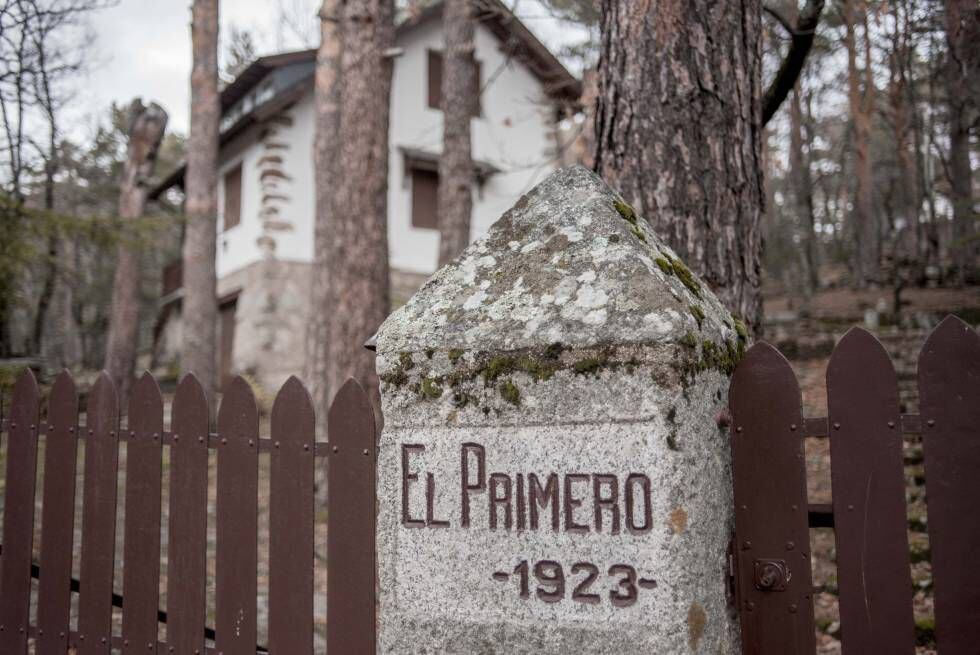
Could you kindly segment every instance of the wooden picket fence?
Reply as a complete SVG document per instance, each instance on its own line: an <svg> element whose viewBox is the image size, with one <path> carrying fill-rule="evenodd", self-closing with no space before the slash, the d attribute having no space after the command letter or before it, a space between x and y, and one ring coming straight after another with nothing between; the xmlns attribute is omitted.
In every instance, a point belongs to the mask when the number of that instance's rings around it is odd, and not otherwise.
<svg viewBox="0 0 980 655"><path fill-rule="evenodd" d="M918 359L919 415L900 414L896 373L886 351L870 333L854 327L837 344L827 369L828 418L804 418L800 388L788 362L775 348L762 342L751 347L735 372L730 393L736 522L733 559L745 655L813 654L815 645L809 528L819 526L835 529L842 647L844 654L915 653L913 601L903 461L903 433L922 434L938 652L942 655L966 655L980 652L980 518L974 513L980 498L980 338L970 326L950 315L930 334ZM830 438L832 506L808 506L803 437Z"/></svg>
<svg viewBox="0 0 980 655"><path fill-rule="evenodd" d="M259 436L259 415L250 386L238 377L224 395L217 416L217 433L209 432L209 403L194 375L186 375L175 390L169 431L164 429L164 404L158 385L148 373L137 382L129 400L127 426L122 429L116 391L108 376L102 375L88 394L84 425L79 423L79 400L72 377L63 372L53 384L43 422L39 390L33 374L25 372L14 386L10 413L3 422L7 438L2 555L0 559L0 653L64 653L71 647L82 655L120 651L124 653L312 653L314 637L314 458L327 455L328 483L327 644L330 654L375 652L375 423L371 402L353 379L340 390L328 414L329 443L315 441L313 405L304 386L293 377L280 390L271 410L271 438ZM269 453L269 498L268 643L258 644L257 605L259 452ZM214 625L206 622L208 451L216 452ZM117 479L120 442L126 442L121 598L113 593L116 552ZM161 486L165 460L169 462L169 521L166 554L166 608L160 608L161 562ZM74 521L76 466L79 444L84 443L83 493L80 543L76 542ZM37 454L43 446L39 561L33 561ZM113 633L113 606L121 607L121 634ZM77 592L77 627L71 627L72 594ZM72 580L73 557L78 553L80 579ZM38 578L36 594L32 594L32 577Z"/></svg>

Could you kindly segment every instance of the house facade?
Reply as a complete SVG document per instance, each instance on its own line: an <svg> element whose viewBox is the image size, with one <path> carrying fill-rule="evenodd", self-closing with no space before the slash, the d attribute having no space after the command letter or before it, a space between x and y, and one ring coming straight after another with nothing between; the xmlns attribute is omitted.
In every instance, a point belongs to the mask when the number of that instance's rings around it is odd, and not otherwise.
<svg viewBox="0 0 980 655"><path fill-rule="evenodd" d="M220 312L219 369L223 377L244 372L266 388L276 388L289 374L302 371L311 347L306 333L310 309L315 205L313 151L315 50L260 57L223 90L218 200L219 214L216 261ZM524 193L554 169L563 150L559 121L579 99L580 84L504 6L492 1L480 15L475 37L475 52L482 92L472 120L472 144L477 182L473 189L472 240L479 236ZM436 269L439 240L436 201L443 115L440 109L441 56L444 40L439 3L398 26L392 83L389 142L388 227L393 303L400 304ZM179 270L165 275L164 306L156 330L155 359L159 364L174 360L181 330ZM153 194L182 183L183 170L177 170Z"/></svg>

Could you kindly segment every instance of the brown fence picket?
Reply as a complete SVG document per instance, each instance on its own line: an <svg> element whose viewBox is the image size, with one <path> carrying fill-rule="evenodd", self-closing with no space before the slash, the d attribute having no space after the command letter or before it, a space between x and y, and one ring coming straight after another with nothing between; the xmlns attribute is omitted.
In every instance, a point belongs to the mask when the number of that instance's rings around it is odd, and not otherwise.
<svg viewBox="0 0 980 655"><path fill-rule="evenodd" d="M128 414L129 440L127 444L123 567L123 597L125 601L122 626L123 653L155 651L157 641L159 598L160 558L161 469L163 422L163 404L159 386L147 371L132 388Z"/></svg>
<svg viewBox="0 0 980 655"><path fill-rule="evenodd" d="M330 453L328 459L328 511L327 653L374 653L376 646L376 571L375 526L376 504L375 494L376 452L374 411L367 395L355 380L349 379L336 396L328 413L328 431L330 442Z"/></svg>
<svg viewBox="0 0 980 655"><path fill-rule="evenodd" d="M862 328L852 328L835 347L827 369L827 384L830 431L833 501L836 534L841 628L843 653L914 653L914 623L903 462L903 451L897 377L888 354L875 337Z"/></svg>
<svg viewBox="0 0 980 655"><path fill-rule="evenodd" d="M115 387L107 374L102 372L89 394L86 407L87 425L85 445L82 530L81 544L78 652L82 655L110 652L116 513L116 479L118 463L118 402Z"/></svg>
<svg viewBox="0 0 980 655"><path fill-rule="evenodd" d="M28 643L33 527L35 508L35 483L38 439L37 428L39 420L39 391L33 373L27 369L18 379L13 388L6 457L5 490L3 525L4 548L0 566L0 638L6 646L3 652L26 653Z"/></svg>
<svg viewBox="0 0 980 655"><path fill-rule="evenodd" d="M45 442L40 561L40 574L38 593L38 651L42 653L67 652L70 615L70 592L74 530L74 509L77 450L78 396L71 375L66 370L57 377L51 391L48 404L48 430Z"/></svg>
<svg viewBox="0 0 980 655"><path fill-rule="evenodd" d="M258 449L258 413L251 387L240 377L236 377L224 395L218 416L218 434L216 520L216 649L225 655L254 654L256 649L257 547Z"/></svg>
<svg viewBox="0 0 980 655"><path fill-rule="evenodd" d="M769 344L758 343L750 348L734 373L730 390L730 404L733 420L733 478L736 501L736 550L743 649L744 655L812 655L815 650L805 472L801 392L794 373L785 358Z"/></svg>
<svg viewBox="0 0 980 655"><path fill-rule="evenodd" d="M204 653L205 641L206 597L205 593L209 414L208 401L200 384L193 374L188 374L179 382L173 403L171 424L173 435L170 456L170 482L169 527L167 557L167 643L172 652L192 654L196 652Z"/></svg>
<svg viewBox="0 0 980 655"><path fill-rule="evenodd" d="M280 390L274 403L271 416L271 435L273 442L270 470L270 557L269 580L269 649L271 653L310 653L312 649L313 623L313 558L314 536L313 526L314 440L314 415L309 394L297 378L291 377Z"/></svg>
<svg viewBox="0 0 980 655"><path fill-rule="evenodd" d="M976 504L980 494L980 337L968 324L950 315L932 332L921 351L918 363L918 378L924 449L928 522L934 590L937 646L941 655L963 655L977 652L980 634L980 569L977 565L977 553L980 549L980 523L975 518Z"/></svg>

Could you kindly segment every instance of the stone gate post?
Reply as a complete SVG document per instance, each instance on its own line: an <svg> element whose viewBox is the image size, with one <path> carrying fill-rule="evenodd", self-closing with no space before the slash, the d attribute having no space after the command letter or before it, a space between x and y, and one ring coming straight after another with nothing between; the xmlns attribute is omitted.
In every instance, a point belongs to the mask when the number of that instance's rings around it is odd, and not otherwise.
<svg viewBox="0 0 980 655"><path fill-rule="evenodd" d="M716 421L725 404L729 376L744 348L744 328L631 208L590 171L577 167L558 171L525 196L456 261L437 272L409 302L386 320L376 340L385 424L378 457L379 501L380 653L738 653L738 622L729 599L727 550L732 528L729 438Z"/></svg>

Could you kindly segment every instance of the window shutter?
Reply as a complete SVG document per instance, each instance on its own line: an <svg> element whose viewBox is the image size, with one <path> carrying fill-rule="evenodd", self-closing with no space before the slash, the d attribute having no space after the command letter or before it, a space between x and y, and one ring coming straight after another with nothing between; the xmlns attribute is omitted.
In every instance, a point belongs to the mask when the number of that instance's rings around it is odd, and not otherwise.
<svg viewBox="0 0 980 655"><path fill-rule="evenodd" d="M239 224L241 216L241 198L242 176L242 168L240 164L224 175L224 203L223 226L225 231Z"/></svg>
<svg viewBox="0 0 980 655"><path fill-rule="evenodd" d="M437 214L438 200L438 189L439 177L436 171L412 169L412 226L417 228L438 229L438 218Z"/></svg>
<svg viewBox="0 0 980 655"><path fill-rule="evenodd" d="M435 109L441 108L442 60L442 56L441 52L429 50L428 55L427 75L428 83L428 107Z"/></svg>

